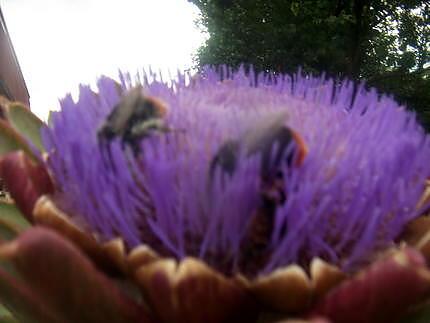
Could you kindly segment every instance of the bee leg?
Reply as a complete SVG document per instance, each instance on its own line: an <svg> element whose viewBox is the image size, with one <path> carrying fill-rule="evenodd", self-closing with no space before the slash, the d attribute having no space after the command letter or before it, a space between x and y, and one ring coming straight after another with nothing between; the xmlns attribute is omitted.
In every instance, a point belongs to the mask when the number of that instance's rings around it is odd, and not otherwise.
<svg viewBox="0 0 430 323"><path fill-rule="evenodd" d="M232 140L228 140L220 147L210 163L209 174L211 184L214 179L216 169L219 167L222 171L226 173L231 177L234 173L237 167L239 147L239 142Z"/></svg>
<svg viewBox="0 0 430 323"><path fill-rule="evenodd" d="M130 149L134 157L137 157L140 153L141 152L140 143L142 138L137 136L130 135L124 134L124 135L121 139L121 146L122 150L126 153L126 151Z"/></svg>
<svg viewBox="0 0 430 323"><path fill-rule="evenodd" d="M282 172L278 171L275 177L269 180L263 181L261 185L261 194L263 203L262 204L264 208L274 211L276 207L285 203L286 199L286 195L284 185L284 179L283 181L284 176Z"/></svg>
<svg viewBox="0 0 430 323"><path fill-rule="evenodd" d="M252 215L243 238L242 239L240 247L241 251L241 257L239 260L240 267L243 268L245 275L255 275L258 271L258 269L266 263L270 254L270 241L274 224L274 211L260 206Z"/></svg>
<svg viewBox="0 0 430 323"><path fill-rule="evenodd" d="M243 256L242 261L242 268L245 268L246 274L254 275L258 269L266 263L270 256L271 251L270 246L271 239L273 232L277 207L285 203L286 197L284 186L284 181L282 172L278 171L273 179L262 179L261 188L261 204L252 215L249 221L248 227L241 244L241 252ZM287 226L281 227L281 234L287 234Z"/></svg>
<svg viewBox="0 0 430 323"><path fill-rule="evenodd" d="M113 162L112 154L110 145L111 143L111 141L110 140L103 137L101 138L99 138L99 148L102 156L102 160L106 167L110 167L114 169L115 169Z"/></svg>

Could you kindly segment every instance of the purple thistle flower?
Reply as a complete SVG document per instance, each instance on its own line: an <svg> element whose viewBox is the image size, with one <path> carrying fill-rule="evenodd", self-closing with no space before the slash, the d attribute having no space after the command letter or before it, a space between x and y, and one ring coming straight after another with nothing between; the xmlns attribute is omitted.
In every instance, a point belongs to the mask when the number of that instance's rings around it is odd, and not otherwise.
<svg viewBox="0 0 430 323"><path fill-rule="evenodd" d="M348 271L353 271L371 260L375 253L392 245L407 223L423 212L417 206L424 189L425 179L430 176L430 142L412 114L400 107L391 99L360 87L354 99L352 82L339 84L316 77L274 75L237 72L224 68L221 73L209 68L197 79L181 74L167 85L151 73L137 75L135 82L129 74L122 74L120 87L125 91L137 83L143 85L145 94L161 99L169 107L166 119L169 131L143 138L140 142L139 153L135 154L118 139L111 141L108 159L98 140L97 132L120 99L117 83L105 77L99 78L97 96L89 87L81 86L79 100L75 103L69 95L61 101L62 110L54 114L51 127L43 132L45 146L50 155L48 165L61 193L62 207L73 212L76 221L83 223L104 241L121 235L130 248L146 243L161 254L181 259L186 256L193 256L228 274L239 272L254 276L293 263L307 267L311 258L320 257ZM283 166L283 190L287 199L274 210L269 239L263 253L244 251L255 214L262 204L261 155L240 154L235 171L230 176L217 167L212 183L209 175L211 162L225 141L239 138L262 120L274 118L287 114L285 124L303 137L309 152L300 166ZM280 147L275 145L272 149L272 158Z"/></svg>

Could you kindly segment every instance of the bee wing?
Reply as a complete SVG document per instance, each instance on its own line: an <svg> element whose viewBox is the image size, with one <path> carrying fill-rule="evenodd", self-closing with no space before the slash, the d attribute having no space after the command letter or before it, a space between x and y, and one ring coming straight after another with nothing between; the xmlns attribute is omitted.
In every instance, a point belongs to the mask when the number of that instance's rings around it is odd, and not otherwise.
<svg viewBox="0 0 430 323"><path fill-rule="evenodd" d="M273 143L278 140L281 142L286 142L291 140L288 136L282 137L281 129L286 128L286 122L288 118L288 113L285 111L279 111L281 112L272 113L259 119L250 126L243 136L241 140L243 143L246 151L248 155L251 155L260 152L264 151L266 147L270 148Z"/></svg>
<svg viewBox="0 0 430 323"><path fill-rule="evenodd" d="M246 154L249 156L255 154L261 154L261 174L263 177L270 176L279 167L284 159L290 167L294 163L295 167L301 165L308 152L308 149L305 142L301 136L286 124L288 115L285 112L280 114L273 114L259 120L255 124L253 128L246 132L242 140ZM274 150L276 144L276 152ZM294 144L294 146L289 145Z"/></svg>
<svg viewBox="0 0 430 323"><path fill-rule="evenodd" d="M139 86L134 88L129 91L124 95L119 103L114 107L112 111L107 118L100 131L101 132L108 130L111 133L118 136L124 132L126 127L129 120L132 116L137 104L142 97L142 88L143 87Z"/></svg>

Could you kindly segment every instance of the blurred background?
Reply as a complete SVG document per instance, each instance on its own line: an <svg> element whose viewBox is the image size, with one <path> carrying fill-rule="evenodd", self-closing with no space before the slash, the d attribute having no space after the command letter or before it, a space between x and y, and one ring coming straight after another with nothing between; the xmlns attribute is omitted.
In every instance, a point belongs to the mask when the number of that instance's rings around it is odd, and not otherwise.
<svg viewBox="0 0 430 323"><path fill-rule="evenodd" d="M0 0L0 6L13 48L29 93L29 100L33 111L43 119L47 119L49 109L58 109L58 99L71 91L76 99L79 83L94 84L98 76L105 75L117 78L118 69L134 73L145 67L151 66L156 70L160 68L165 75L169 70L175 74L177 69L184 70L192 67L192 56L203 42L205 36L195 25L199 10L192 4L184 0L67 0ZM11 65L3 54L0 58L4 65ZM1 48L7 47L3 40Z"/></svg>
<svg viewBox="0 0 430 323"><path fill-rule="evenodd" d="M307 72L326 75L340 80L346 78L352 79L358 84L365 80L368 86L376 87L379 92L394 96L396 100L417 112L419 120L430 131L430 5L428 1L338 0L295 1L199 0L186 1L182 0L67 0L0 0L3 14L30 97L31 108L44 119L49 109L58 107L57 98L71 91L76 95L78 83L93 83L97 76L103 74L116 76L118 68L133 72L150 65L167 75L167 71L190 70L196 71L206 64L226 64L236 67L240 64L253 65L257 71L270 71L276 73L293 73L300 67Z"/></svg>

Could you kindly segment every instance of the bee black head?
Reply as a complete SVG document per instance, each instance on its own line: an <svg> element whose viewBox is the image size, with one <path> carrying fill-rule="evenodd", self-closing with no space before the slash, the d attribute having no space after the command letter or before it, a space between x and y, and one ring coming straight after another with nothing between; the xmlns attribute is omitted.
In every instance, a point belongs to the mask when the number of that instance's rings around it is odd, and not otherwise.
<svg viewBox="0 0 430 323"><path fill-rule="evenodd" d="M130 146L135 153L138 152L140 140L148 136L159 129L154 125L159 125L163 124L161 118L166 114L166 108L161 102L155 98L143 95L143 88L139 86L132 89L123 95L119 103L116 105L100 127L97 133L99 143L106 145L116 138L120 139L123 146Z"/></svg>

